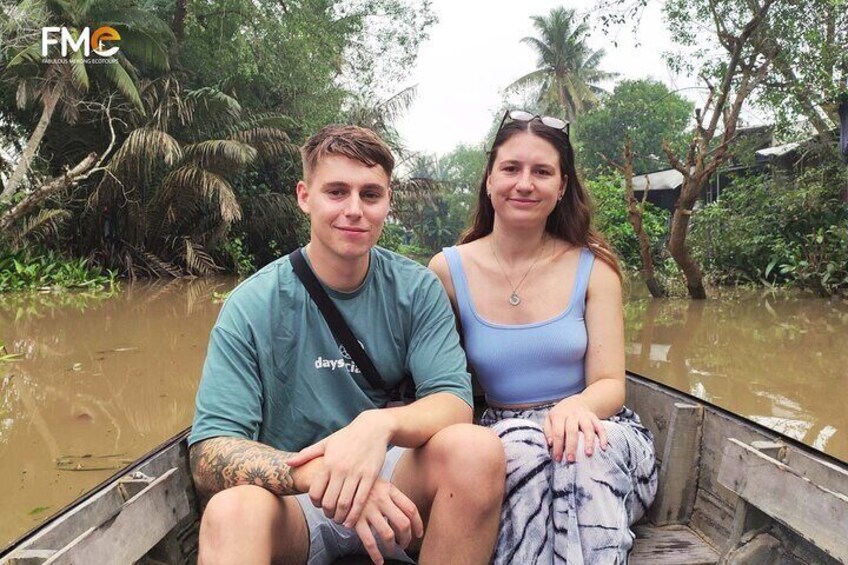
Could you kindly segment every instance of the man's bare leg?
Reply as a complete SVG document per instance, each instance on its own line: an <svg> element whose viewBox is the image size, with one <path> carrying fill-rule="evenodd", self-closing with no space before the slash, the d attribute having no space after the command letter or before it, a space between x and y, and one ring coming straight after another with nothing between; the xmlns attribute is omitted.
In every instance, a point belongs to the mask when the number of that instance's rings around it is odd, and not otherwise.
<svg viewBox="0 0 848 565"><path fill-rule="evenodd" d="M489 429L468 424L458 424L444 429L435 435L421 448L408 451L401 457L391 481L417 505L426 526L425 535L420 551L419 564L424 565L449 563L459 565L483 565L489 562L497 535L505 478L504 451L500 439Z"/></svg>
<svg viewBox="0 0 848 565"><path fill-rule="evenodd" d="M245 485L222 490L211 498L202 517L199 538L198 565L246 565L274 563L284 565L302 565L307 562L309 547L309 536L306 522L299 504L292 496L278 497L262 487Z"/></svg>

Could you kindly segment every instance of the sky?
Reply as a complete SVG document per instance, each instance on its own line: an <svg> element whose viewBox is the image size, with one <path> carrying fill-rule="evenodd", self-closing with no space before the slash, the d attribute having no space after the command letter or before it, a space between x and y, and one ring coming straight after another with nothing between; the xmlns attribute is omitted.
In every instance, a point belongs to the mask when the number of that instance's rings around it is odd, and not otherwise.
<svg viewBox="0 0 848 565"><path fill-rule="evenodd" d="M417 63L405 85L417 85L417 98L409 112L396 125L411 150L444 155L461 143L477 143L483 139L502 103L503 89L513 81L536 69L536 55L530 46L520 42L523 37L535 35L530 16L547 15L552 8L559 6L574 9L580 14L592 13L596 0L433 0L433 8L440 21L430 29L430 38L421 45ZM635 34L629 24L605 36L596 25L588 43L593 49L604 48L607 53L600 68L621 74L620 78L654 78L674 88L682 88L695 81L676 79L664 63L662 53L672 48L672 43L663 23L659 2L649 2Z"/></svg>

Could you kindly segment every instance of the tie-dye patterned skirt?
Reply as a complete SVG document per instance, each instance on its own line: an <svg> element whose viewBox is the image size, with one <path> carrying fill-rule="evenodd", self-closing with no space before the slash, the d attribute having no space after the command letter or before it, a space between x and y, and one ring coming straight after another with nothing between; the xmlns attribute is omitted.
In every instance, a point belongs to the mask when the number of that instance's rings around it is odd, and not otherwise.
<svg viewBox="0 0 848 565"><path fill-rule="evenodd" d="M653 438L634 412L626 408L603 422L608 438L608 449L597 448L592 456L585 456L581 432L575 463L557 462L552 459L542 426L547 413L554 405L550 404L525 410L487 408L480 422L496 431L504 443L507 465L506 486L499 535L492 563L529 565L537 564L602 565L625 564L634 539L630 526L643 516L656 495L657 477Z"/></svg>

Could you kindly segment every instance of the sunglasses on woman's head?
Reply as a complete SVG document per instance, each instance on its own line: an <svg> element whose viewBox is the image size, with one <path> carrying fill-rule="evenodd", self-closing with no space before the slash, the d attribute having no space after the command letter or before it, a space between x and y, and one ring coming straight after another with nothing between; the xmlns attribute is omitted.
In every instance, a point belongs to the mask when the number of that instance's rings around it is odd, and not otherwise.
<svg viewBox="0 0 848 565"><path fill-rule="evenodd" d="M503 127L507 120L527 122L537 119L543 124L554 129L562 131L567 135L569 135L570 126L569 122L556 117L540 115L521 110L506 110L499 126L498 131Z"/></svg>

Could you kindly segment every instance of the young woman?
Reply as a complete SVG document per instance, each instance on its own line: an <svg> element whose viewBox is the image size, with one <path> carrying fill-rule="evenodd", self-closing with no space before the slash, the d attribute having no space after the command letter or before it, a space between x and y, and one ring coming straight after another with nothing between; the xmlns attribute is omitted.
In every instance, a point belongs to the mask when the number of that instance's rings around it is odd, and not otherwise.
<svg viewBox="0 0 848 565"><path fill-rule="evenodd" d="M629 526L642 516L656 493L655 457L651 435L625 406L624 348L621 276L616 257L602 237L592 229L590 199L577 177L567 123L556 118L536 116L522 111L506 112L495 139L480 188L475 222L457 247L447 248L429 263L441 279L459 316L467 356L486 395L488 407L481 421L501 436L507 455L507 482L494 563L532 563L604 564L625 563L634 538Z"/></svg>

